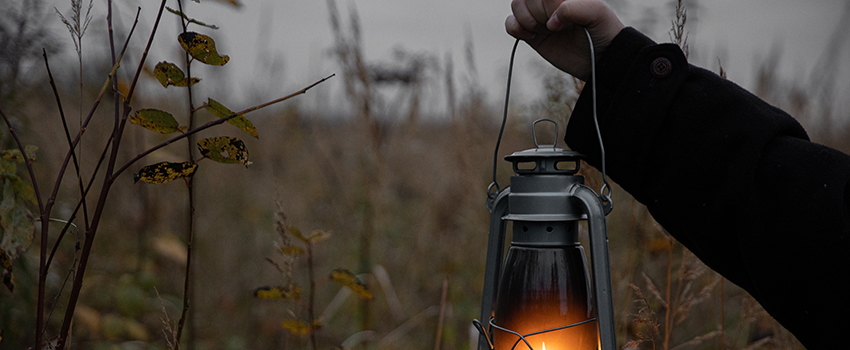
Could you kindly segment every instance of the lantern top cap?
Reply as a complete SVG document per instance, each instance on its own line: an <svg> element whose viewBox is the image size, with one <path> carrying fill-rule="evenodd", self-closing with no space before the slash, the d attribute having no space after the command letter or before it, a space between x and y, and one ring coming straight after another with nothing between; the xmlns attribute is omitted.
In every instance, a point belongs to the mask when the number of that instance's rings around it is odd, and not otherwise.
<svg viewBox="0 0 850 350"><path fill-rule="evenodd" d="M515 173L520 175L537 174L547 174L574 175L579 171L580 161L584 157L581 153L556 147L550 146L534 148L516 152L505 157L505 160L512 162Z"/></svg>
<svg viewBox="0 0 850 350"><path fill-rule="evenodd" d="M559 160L580 160L584 158L584 155L578 152L555 147L547 146L535 148L515 152L510 155L505 156L505 160L512 162L534 161L535 160L545 158L555 158Z"/></svg>
<svg viewBox="0 0 850 350"><path fill-rule="evenodd" d="M558 133L558 125L554 120L548 119L538 119L532 123L532 132L535 148L519 151L505 157L506 160L513 163L513 168L516 173L521 175L532 174L551 174L572 175L577 173L579 169L580 160L584 158L582 154L574 151L562 149L557 147ZM554 126L555 136L552 144L540 144L537 139L536 125L541 122L550 122ZM564 167L561 163L574 163L573 166Z"/></svg>

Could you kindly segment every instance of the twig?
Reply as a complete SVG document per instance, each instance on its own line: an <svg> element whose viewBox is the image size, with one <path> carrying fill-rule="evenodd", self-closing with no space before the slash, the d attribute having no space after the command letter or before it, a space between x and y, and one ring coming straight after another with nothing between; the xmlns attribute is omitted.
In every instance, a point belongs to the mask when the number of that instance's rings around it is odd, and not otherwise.
<svg viewBox="0 0 850 350"><path fill-rule="evenodd" d="M84 197L85 199L94 182L95 177L92 176L85 188L82 198L78 201L67 222L60 232L58 237L55 242L46 263L46 269L50 269L49 268L56 252L63 238L77 214L83 203ZM96 174L105 159L106 153L111 142L111 138L105 146L96 166L93 173Z"/></svg>
<svg viewBox="0 0 850 350"><path fill-rule="evenodd" d="M445 312L448 284L448 280L446 277L443 282L441 295L440 308L437 326L437 331L434 350L440 350L441 344L441 335L442 331Z"/></svg>
<svg viewBox="0 0 850 350"><path fill-rule="evenodd" d="M191 277L192 252L195 228L194 185L194 177L186 178L188 202L188 223L186 239L187 243L187 252L183 296L183 307L180 318L178 322L175 340L175 350L179 350L181 337L190 307L190 293L195 288L190 288L192 281ZM190 129L194 127L194 110L191 77L191 63L190 56L187 51L184 51L188 81L187 87L188 95L189 119L188 125ZM195 163L193 151L194 140L194 136L188 136L187 140L189 163ZM182 0L177 0L179 11L184 15L180 19L184 35L187 31L187 23L188 19L183 11ZM190 349L192 346L192 334L190 334Z"/></svg>
<svg viewBox="0 0 850 350"><path fill-rule="evenodd" d="M278 99L237 112L223 118L211 121L200 126L185 132L148 149L134 157L113 173L111 177L115 178L125 171L127 168L145 156L163 147L196 133L207 129L213 126L221 124L239 115L248 113L283 101L288 99L305 93L311 88L335 76L335 74L330 75L298 91Z"/></svg>
<svg viewBox="0 0 850 350"><path fill-rule="evenodd" d="M308 315L309 313L310 324L308 325L310 338L311 348L314 350L318 349L315 332L316 328L315 309L315 296L316 282L314 274L313 251L313 246L312 241L307 241L307 256L306 254L308 269L308 276L310 284L309 294Z"/></svg>
<svg viewBox="0 0 850 350"><path fill-rule="evenodd" d="M145 53L140 61L131 89L124 102L124 117L119 128L111 136L112 142L111 153L107 167L107 175L101 188L99 199L92 220L92 224L86 235L77 272L68 302L65 315L60 333L60 338L57 345L58 349L63 349L79 296L85 271L99 223L109 191L115 179L108 175L111 174L118 154L123 126L130 109L129 102L140 72L144 66L147 50L150 46L157 30L163 11L166 0L162 0L161 4ZM109 81L114 75L127 47L126 41L124 47L115 64L98 98L98 104L104 93ZM54 189L54 195L51 199L55 199L55 193L58 189L59 178ZM62 172L67 165L67 157L61 170ZM128 35L127 42L132 35L132 29ZM80 138L83 128L78 135L76 141ZM91 118L87 117L86 125Z"/></svg>
<svg viewBox="0 0 850 350"><path fill-rule="evenodd" d="M85 121L81 126L74 140L69 143L69 149L58 174L50 197L44 206L40 205L40 212L42 223L47 223L61 183L68 165L69 159L73 156L76 166L76 158L75 149L100 102L123 57L130 39L138 21L139 12L137 12L136 19L123 47L121 54L114 64L106 80ZM40 348L41 334L44 326L43 322L44 294L47 273L48 263L52 258L67 229L67 225L60 235L51 253L49 260L45 260L48 230L49 225L43 224L41 233L42 237L41 244L39 281L37 307L36 348ZM63 346L70 327L72 310L70 316L66 308L66 314L60 334L59 344ZM81 196L80 200L84 205L86 190ZM97 170L92 175L92 180L96 176ZM62 114L63 124L65 124L64 114ZM41 195L37 194L39 200L41 204ZM86 218L86 226L88 226L88 218ZM54 91L58 100L59 95ZM50 83L53 83L52 74ZM72 296L75 291L72 287ZM76 275L75 277L75 288L76 286ZM45 54L45 63L47 59Z"/></svg>
<svg viewBox="0 0 850 350"><path fill-rule="evenodd" d="M70 149L72 146L72 142L66 119L58 90L56 86L55 81L49 66L49 62L46 51L43 48L43 56L50 84L52 88L57 104L61 120L69 147ZM82 206L85 220L84 221L86 230L89 227L88 214L86 203L84 199L83 188L84 188L80 174L80 168L78 159L75 152L72 152L71 154L78 181L78 185L80 189Z"/></svg>
<svg viewBox="0 0 850 350"><path fill-rule="evenodd" d="M57 196L60 185L72 154L92 117L104 95L107 88L119 66L128 45L130 39L138 21L139 12L137 12L136 19L132 28L128 35L121 53L109 74L92 106L86 119L72 142L69 150L65 157L63 163L60 167L51 195L46 204L45 211L49 214ZM91 175L93 179L97 172Z"/></svg>

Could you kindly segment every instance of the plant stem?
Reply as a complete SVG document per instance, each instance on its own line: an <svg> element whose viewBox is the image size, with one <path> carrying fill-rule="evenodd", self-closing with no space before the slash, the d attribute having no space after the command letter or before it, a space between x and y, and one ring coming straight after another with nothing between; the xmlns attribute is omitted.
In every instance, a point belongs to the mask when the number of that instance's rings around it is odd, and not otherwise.
<svg viewBox="0 0 850 350"><path fill-rule="evenodd" d="M49 268L61 241L71 225L83 203L82 199L77 202L77 204L60 232L58 237L55 242L46 263L46 269L50 269ZM102 153L92 174L97 174L105 159L111 140L110 140L104 148ZM92 176L87 184L83 193L83 199L87 197L88 193L94 182L96 176Z"/></svg>
<svg viewBox="0 0 850 350"><path fill-rule="evenodd" d="M113 172L119 149L124 126L131 110L129 104L136 84L145 62L148 52L156 33L165 5L166 0L162 0L158 14L144 53L137 68L130 90L124 102L123 116L118 126L111 136L111 151L104 180L91 222L91 227L86 233L85 239L77 272L69 299L59 337L57 348L63 349L65 344L73 317L77 301L82 287L82 283L85 271L99 223L109 191L114 181L114 177L110 176ZM109 76L110 80L114 76L132 33L132 29L121 53ZM51 201L55 199L55 195L61 178L62 172L67 165L67 156L60 173ZM104 93L107 85L105 84L96 103L97 104ZM82 133L83 127L75 140L76 144ZM90 115L84 124L84 128L89 121ZM90 113L92 115L95 105ZM37 344L36 350L40 349Z"/></svg>
<svg viewBox="0 0 850 350"><path fill-rule="evenodd" d="M113 76L117 70L125 52L130 38L136 27L140 13L140 8L137 12L133 26L130 31L121 52L106 79L86 119L83 124L83 128L78 132L71 144L57 175L51 195L44 207L43 211L49 215L55 202L61 182L64 177L64 173L67 168L69 160L72 158L74 150L104 95L110 83ZM88 187L90 188L99 168L112 141L110 137L106 145L96 168L91 177ZM54 252L61 241L67 226L67 224L54 245ZM59 94L54 89L54 94ZM43 231L48 227L42 227ZM72 216L76 215L76 208L75 212Z"/></svg>
<svg viewBox="0 0 850 350"><path fill-rule="evenodd" d="M194 183L194 177L192 176L186 179L188 202L188 217L186 237L187 245L186 269L184 278L183 305L181 316L179 320L175 337L175 350L179 350L183 329L187 318L187 314L190 309L190 294L193 289L191 286L193 281L191 268L193 252L193 243L195 230ZM191 63L189 53L184 51L184 55L186 64L186 68L189 84L187 83L189 115L189 129L194 128L194 110L191 77ZM195 162L193 153L194 135L187 136L188 156L190 164ZM182 27L183 33L187 33L187 21L181 16L180 21ZM177 0L179 11L185 15L182 5L182 0ZM189 344L190 350L193 346L192 336L194 332L190 332L190 339Z"/></svg>
<svg viewBox="0 0 850 350"><path fill-rule="evenodd" d="M441 294L440 309L437 327L437 331L434 350L440 350L441 346L441 338L444 319L445 313L447 294L448 288L448 278L444 278Z"/></svg>
<svg viewBox="0 0 850 350"><path fill-rule="evenodd" d="M310 282L308 311L310 322L308 326L310 331L310 341L312 350L317 350L317 344L315 332L315 305L314 305L316 281L314 275L314 267L313 258L312 241L307 241L307 253L308 277Z"/></svg>

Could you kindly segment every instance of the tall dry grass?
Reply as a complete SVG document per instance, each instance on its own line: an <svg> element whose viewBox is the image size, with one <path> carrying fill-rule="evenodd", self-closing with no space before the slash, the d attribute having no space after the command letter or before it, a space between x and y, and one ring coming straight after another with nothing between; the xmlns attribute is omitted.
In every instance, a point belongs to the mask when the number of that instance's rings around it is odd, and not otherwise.
<svg viewBox="0 0 850 350"><path fill-rule="evenodd" d="M197 194L195 296L195 349L305 349L310 345L307 336L289 334L280 324L291 312L282 302L253 299L252 288L280 283L280 273L264 259L275 256L277 202L291 223L305 230L324 229L333 237L314 253L315 271L329 271L344 265L361 275L375 296L372 302L340 297L340 288L320 288L315 296L323 325L316 335L321 348L342 347L381 349L468 349L471 321L479 312L488 217L484 202L499 112L474 82L457 88L452 75L474 73L454 67L451 57L422 66L404 88L411 92L405 101L381 105L374 68L364 56L356 12L350 9L347 19L332 0L328 0L335 38L333 56L337 60L351 109L348 119L324 118L293 104L253 121L268 136L250 144L253 166L247 171L222 166L195 176L195 185L208 190ZM653 221L646 208L618 189L616 209L608 218L614 295L620 344L631 349L794 349L802 346L767 314L750 296L703 265ZM163 310L174 316L181 311L185 243L179 238L185 229L183 183L173 182L152 191L125 176L114 190L115 205L108 210L73 328L74 348L164 349L167 345L163 332ZM548 72L540 80L547 94L529 104L512 108L502 152L506 154L533 146L528 127L532 118L549 117L565 122L582 84L563 74ZM777 83L775 67L768 62L760 73L758 94L796 114L813 131L823 122L847 130L832 98L792 82ZM32 252L15 267L20 291L0 291L0 327L5 331L3 345L22 343L30 337L31 314L37 257ZM34 94L24 105L34 127L22 132L33 143L43 145L38 166L47 175L57 162L62 132L50 119L49 102ZM435 84L447 92L446 119L420 116L422 84ZM129 147L126 156L162 140L139 131L127 137L138 145ZM848 152L850 145L830 132L818 131L813 136ZM47 289L57 292L67 271L52 269ZM69 246L57 255L58 266L70 266L75 250ZM592 188L599 188L600 174L586 165L582 170ZM307 265L293 265L293 279L304 285ZM510 171L503 163L499 177L506 180ZM89 154L81 159L92 162L97 155Z"/></svg>

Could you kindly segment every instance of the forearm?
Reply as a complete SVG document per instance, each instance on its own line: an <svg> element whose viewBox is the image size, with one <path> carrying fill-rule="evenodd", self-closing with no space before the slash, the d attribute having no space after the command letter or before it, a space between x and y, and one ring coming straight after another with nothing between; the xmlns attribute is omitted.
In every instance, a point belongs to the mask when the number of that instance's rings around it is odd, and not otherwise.
<svg viewBox="0 0 850 350"><path fill-rule="evenodd" d="M804 130L794 119L732 83L700 68L688 65L680 50L673 44L657 45L632 29L625 29L614 41L598 64L597 88L600 126L605 146L608 172L615 181L647 207L658 222L709 266L748 291L776 318L812 348L812 336L798 326L807 322L824 322L827 316L796 300L830 296L830 290L816 294L810 291L833 282L822 265L837 265L845 272L850 264L839 250L847 248L848 216L844 188L850 176L850 157L829 148L809 142ZM599 152L592 119L590 88L585 88L569 123L566 140L571 149L587 154L591 165L599 166ZM787 280L801 274L808 285L796 286ZM806 250L802 265L795 259ZM847 301L832 304L847 309ZM661 69L669 62L671 70ZM803 320L806 314L816 320Z"/></svg>

